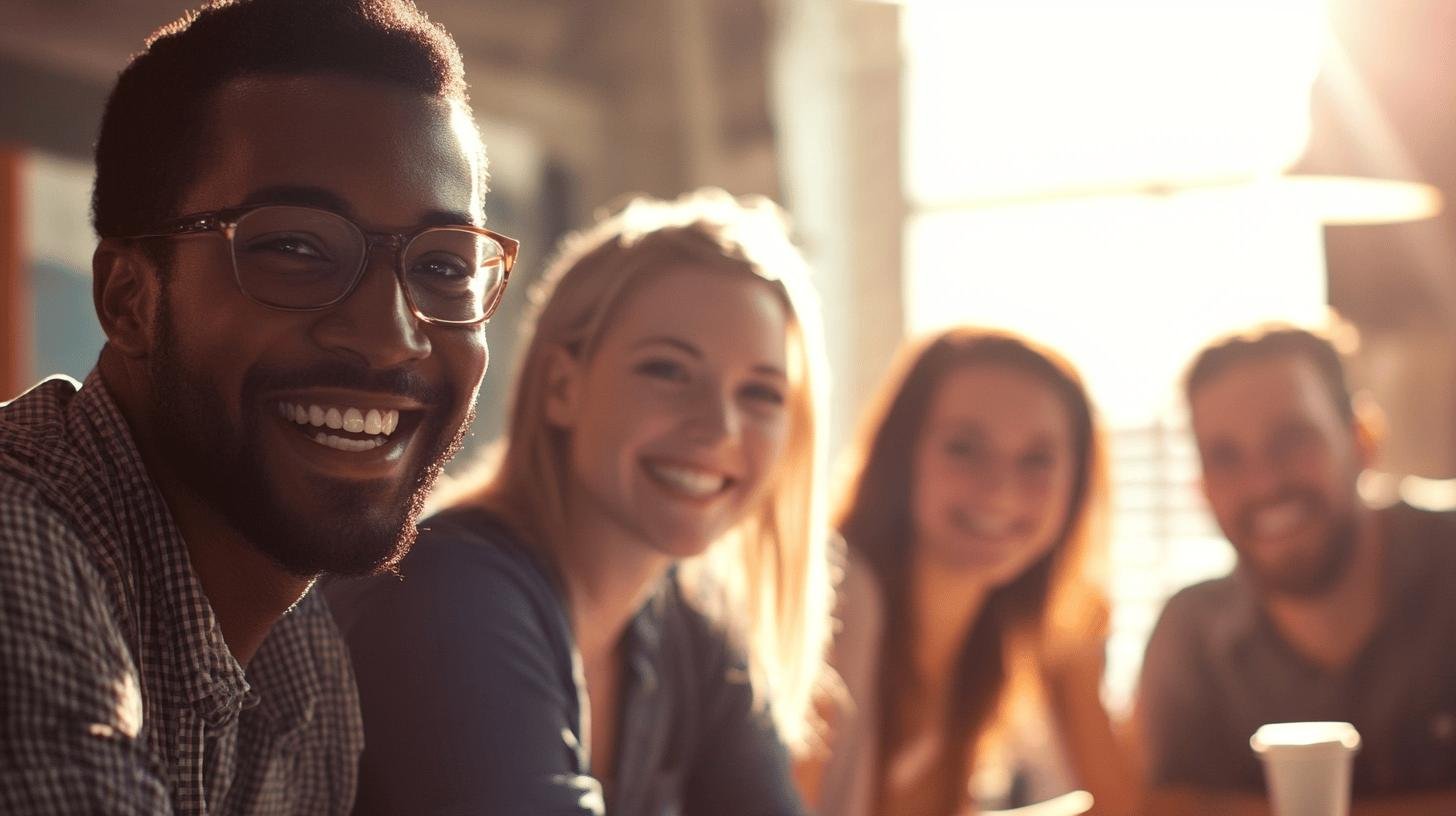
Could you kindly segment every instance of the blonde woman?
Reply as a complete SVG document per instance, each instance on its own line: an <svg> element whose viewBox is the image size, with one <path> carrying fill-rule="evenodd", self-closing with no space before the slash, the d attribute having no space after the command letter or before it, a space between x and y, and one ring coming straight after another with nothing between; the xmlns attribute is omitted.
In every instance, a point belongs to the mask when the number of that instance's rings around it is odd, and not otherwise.
<svg viewBox="0 0 1456 816"><path fill-rule="evenodd" d="M423 524L419 544L394 577L346 588L334 599L355 660L367 740L358 813L645 814L801 814L785 750L803 743L812 688L819 678L831 603L822 502L824 369L819 323L803 261L788 241L775 206L706 190L673 202L642 199L565 244L536 297L533 328L515 381L508 435L493 473L452 507Z"/></svg>

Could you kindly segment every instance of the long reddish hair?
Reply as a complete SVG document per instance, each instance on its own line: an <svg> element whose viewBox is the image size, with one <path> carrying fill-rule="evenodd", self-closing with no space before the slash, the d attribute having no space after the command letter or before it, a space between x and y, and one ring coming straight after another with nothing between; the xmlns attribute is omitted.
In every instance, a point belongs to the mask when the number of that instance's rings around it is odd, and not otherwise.
<svg viewBox="0 0 1456 816"><path fill-rule="evenodd" d="M951 814L964 806L977 743L995 723L1014 676L1026 677L1013 669L1031 668L1026 646L1038 639L1103 637L1106 601L1087 574L1106 539L1102 530L1107 502L1105 451L1090 400L1075 369L1057 353L1011 333L959 326L927 337L904 350L865 418L852 453L850 478L834 520L853 554L868 565L884 597L886 614L879 669L878 795L883 802L887 767L906 741L900 705L912 683L914 640L909 579L915 536L912 514L915 451L935 393L951 373L972 366L1010 367L1047 384L1065 406L1070 419L1075 475L1069 508L1051 549L1016 578L991 592L965 638L954 663L949 714L943 724L943 750L927 784L934 786L935 814Z"/></svg>

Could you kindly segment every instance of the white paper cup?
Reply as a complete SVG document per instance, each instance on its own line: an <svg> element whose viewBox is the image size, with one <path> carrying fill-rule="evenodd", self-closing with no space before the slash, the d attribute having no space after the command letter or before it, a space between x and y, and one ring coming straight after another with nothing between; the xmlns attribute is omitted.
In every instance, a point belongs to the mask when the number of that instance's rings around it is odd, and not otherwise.
<svg viewBox="0 0 1456 816"><path fill-rule="evenodd" d="M1351 724L1339 722L1295 722L1263 725L1251 738L1250 745L1263 762L1271 807L1275 816L1348 816L1350 797L1352 760L1360 744L1359 734Z"/></svg>

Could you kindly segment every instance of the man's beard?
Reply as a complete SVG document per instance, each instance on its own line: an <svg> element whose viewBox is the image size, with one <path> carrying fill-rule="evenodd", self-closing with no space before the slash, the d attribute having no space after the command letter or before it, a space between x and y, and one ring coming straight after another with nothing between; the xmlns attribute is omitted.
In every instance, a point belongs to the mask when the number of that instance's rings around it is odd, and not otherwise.
<svg viewBox="0 0 1456 816"><path fill-rule="evenodd" d="M442 416L458 397L426 383L416 373L402 370L375 371L336 359L302 368L288 369L255 365L246 372L241 390L241 428L229 423L224 397L205 376L184 364L164 295L160 304L150 370L157 441L169 463L191 491L215 509L251 544L292 575L309 578L322 573L361 575L387 570L403 558L415 541L417 522L431 488L460 447L474 417L473 398L464 421L456 429L446 428ZM428 406L427 417L417 428L411 446L425 450L415 470L390 489L381 490L377 484L316 479L312 488L318 497L316 512L291 511L250 441L263 438L262 394L270 391L311 387L342 387L400 395Z"/></svg>
<svg viewBox="0 0 1456 816"><path fill-rule="evenodd" d="M1258 586L1269 594L1292 598L1317 598L1329 592L1345 575L1352 563L1358 536L1357 523L1354 513L1349 510L1336 514L1321 497L1302 491L1289 491L1269 504L1296 498L1307 502L1314 512L1325 514L1330 520L1329 530L1317 551L1308 558L1275 569L1261 564L1251 555L1243 555L1241 559L1246 571ZM1258 510L1257 506L1246 511L1239 522L1247 535L1252 529L1251 517Z"/></svg>

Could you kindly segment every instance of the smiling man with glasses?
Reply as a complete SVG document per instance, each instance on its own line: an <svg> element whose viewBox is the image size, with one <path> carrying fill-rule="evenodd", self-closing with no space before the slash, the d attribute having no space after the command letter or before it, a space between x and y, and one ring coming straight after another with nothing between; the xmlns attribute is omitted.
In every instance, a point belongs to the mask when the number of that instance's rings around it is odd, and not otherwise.
<svg viewBox="0 0 1456 816"><path fill-rule="evenodd" d="M160 30L120 76L108 104L96 150L94 297L107 342L85 385L54 377L0 408L0 813L348 813L362 738L346 651L312 582L322 573L365 574L389 569L411 546L422 501L468 427L487 358L483 327L502 298L517 242L483 227L484 153L468 105L459 55L448 35L405 0L243 0L216 4Z"/></svg>

